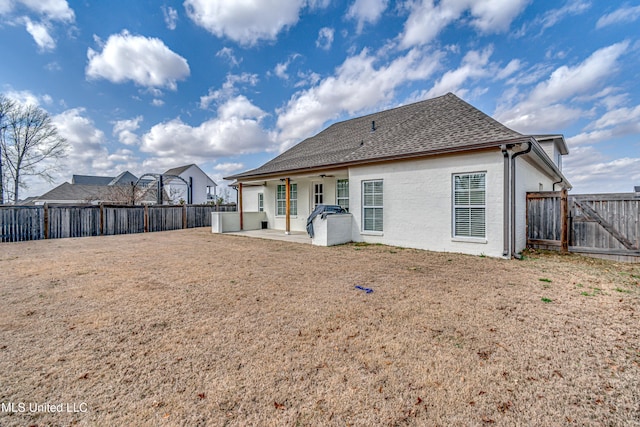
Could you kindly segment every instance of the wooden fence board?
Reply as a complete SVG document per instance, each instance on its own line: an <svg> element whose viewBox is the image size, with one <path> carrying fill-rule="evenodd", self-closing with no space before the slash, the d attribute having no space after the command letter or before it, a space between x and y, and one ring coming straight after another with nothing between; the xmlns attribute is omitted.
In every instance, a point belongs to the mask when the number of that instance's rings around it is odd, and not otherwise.
<svg viewBox="0 0 640 427"><path fill-rule="evenodd" d="M640 196L635 193L576 195L568 196L566 214L561 213L562 204L557 204L558 197L557 193L531 193L527 195L527 229L528 247L554 247L548 242L559 240L563 233L557 234L558 229L550 224L556 221L568 220L567 233L569 251L590 254L599 254L611 259L640 262Z"/></svg>
<svg viewBox="0 0 640 427"><path fill-rule="evenodd" d="M48 206L48 238L57 238L80 237L96 236L100 234L100 210L99 206Z"/></svg>
<svg viewBox="0 0 640 427"><path fill-rule="evenodd" d="M41 207L30 207L24 210L20 207L6 206L0 207L0 242L12 242L34 240L44 239L44 209Z"/></svg>
<svg viewBox="0 0 640 427"><path fill-rule="evenodd" d="M161 231L211 226L211 211L235 211L235 204L225 205L135 206L111 205L55 205L33 206L0 206L0 242L12 242L53 238L81 237L137 233L152 231Z"/></svg>

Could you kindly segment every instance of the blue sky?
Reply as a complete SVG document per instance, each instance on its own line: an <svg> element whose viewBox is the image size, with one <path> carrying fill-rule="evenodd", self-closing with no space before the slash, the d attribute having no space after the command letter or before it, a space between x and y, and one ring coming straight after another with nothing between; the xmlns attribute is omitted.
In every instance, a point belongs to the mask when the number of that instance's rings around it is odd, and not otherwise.
<svg viewBox="0 0 640 427"><path fill-rule="evenodd" d="M195 162L218 183L225 176L261 165L283 150L341 120L452 92L514 130L527 134L564 133L571 153L564 160L564 172L574 186L572 193L632 191L640 182L640 8L638 1L428 0L245 0L127 1L0 0L0 43L4 57L0 69L0 92L21 102L34 102L49 112L60 132L70 143L69 153L56 173L57 183L70 181L72 174L115 175L127 169L137 175ZM24 196L41 194L52 187L47 183L31 180Z"/></svg>

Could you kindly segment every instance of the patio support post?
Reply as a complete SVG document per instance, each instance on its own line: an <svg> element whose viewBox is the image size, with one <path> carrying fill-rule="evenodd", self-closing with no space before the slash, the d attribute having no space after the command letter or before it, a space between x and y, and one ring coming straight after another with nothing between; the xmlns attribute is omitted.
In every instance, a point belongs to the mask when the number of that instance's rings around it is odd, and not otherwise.
<svg viewBox="0 0 640 427"><path fill-rule="evenodd" d="M239 182L238 187L238 204L240 223L240 230L243 230L243 197L242 192L243 184Z"/></svg>
<svg viewBox="0 0 640 427"><path fill-rule="evenodd" d="M285 180L285 185L286 189L285 190L286 194L285 199L286 197L286 225L285 234L290 234L290 178L287 177Z"/></svg>

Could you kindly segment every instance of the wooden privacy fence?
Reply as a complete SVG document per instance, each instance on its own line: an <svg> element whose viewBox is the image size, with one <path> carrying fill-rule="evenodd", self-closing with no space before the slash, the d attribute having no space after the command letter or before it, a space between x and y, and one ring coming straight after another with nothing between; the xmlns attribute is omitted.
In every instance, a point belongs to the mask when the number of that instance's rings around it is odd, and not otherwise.
<svg viewBox="0 0 640 427"><path fill-rule="evenodd" d="M555 249L586 254L621 261L640 262L640 194L634 193L576 195L567 196L565 192L527 193L527 246L532 248Z"/></svg>
<svg viewBox="0 0 640 427"><path fill-rule="evenodd" d="M235 211L235 204L224 205L136 206L110 205L54 205L32 206L0 206L0 242L10 242L45 239L138 233L211 226L211 212L220 211Z"/></svg>

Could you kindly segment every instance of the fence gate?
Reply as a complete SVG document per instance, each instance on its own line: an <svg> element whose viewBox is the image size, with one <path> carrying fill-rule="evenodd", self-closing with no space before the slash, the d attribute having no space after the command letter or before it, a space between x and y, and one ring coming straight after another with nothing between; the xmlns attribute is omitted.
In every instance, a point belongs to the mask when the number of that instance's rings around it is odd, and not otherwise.
<svg viewBox="0 0 640 427"><path fill-rule="evenodd" d="M548 249L561 249L563 237L567 242L567 251L621 261L640 262L640 193L630 193L577 195L568 196L564 202L561 192L547 192L545 193L528 193L527 198L527 240L528 247ZM567 221L566 234L561 231L559 225L563 221Z"/></svg>

